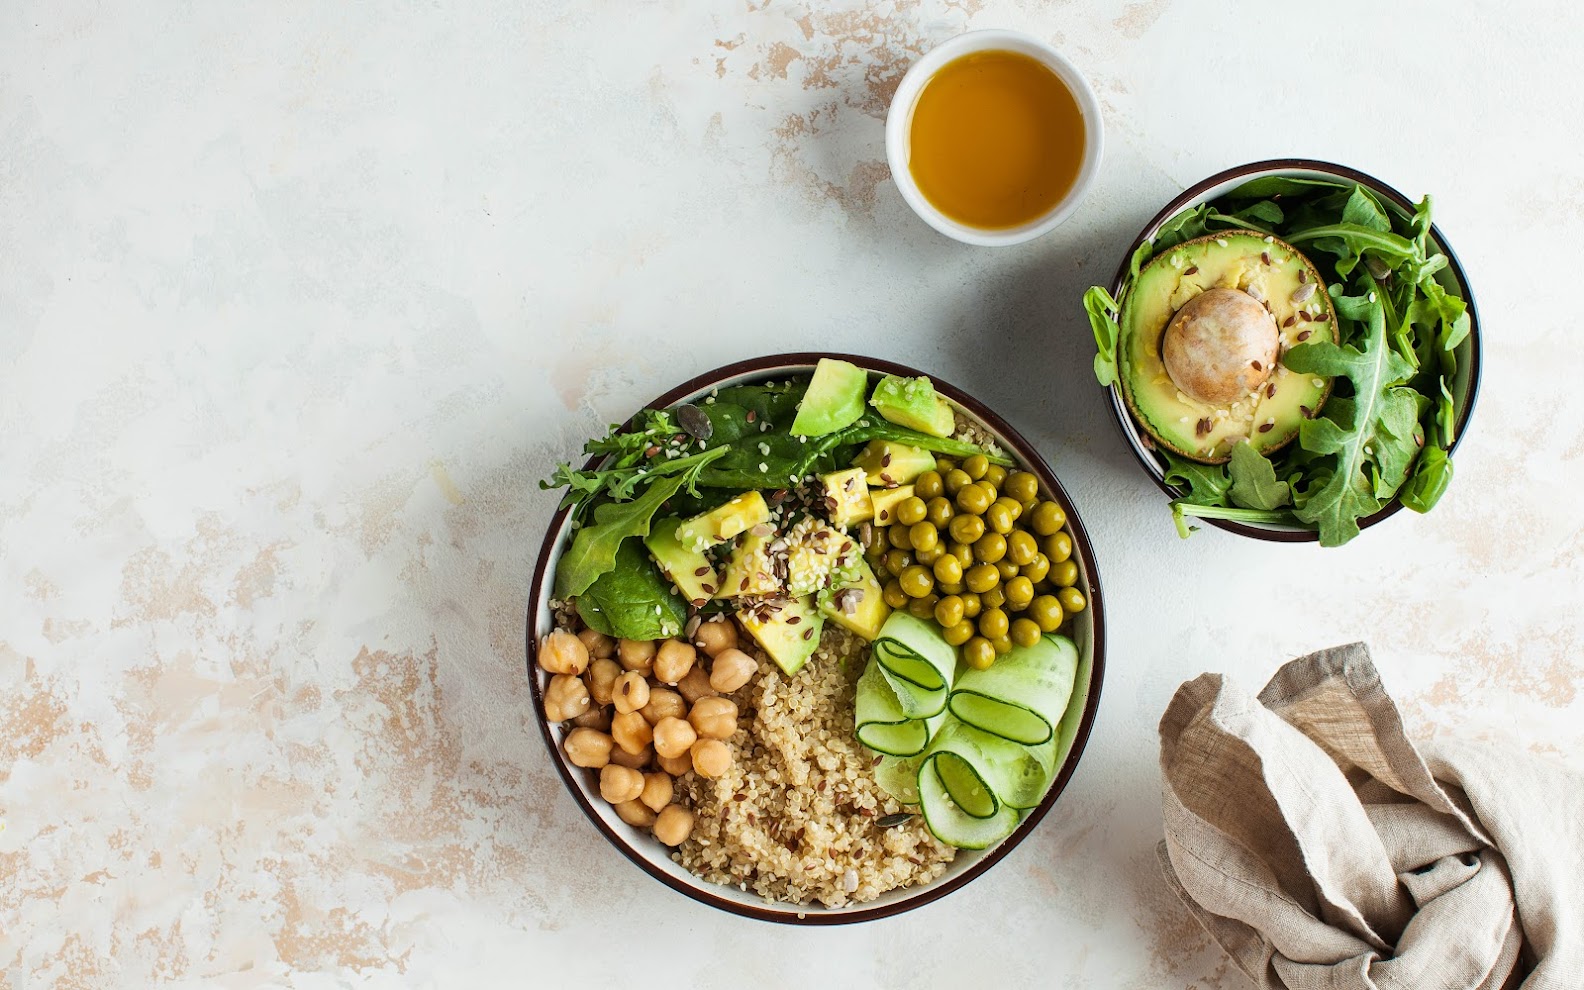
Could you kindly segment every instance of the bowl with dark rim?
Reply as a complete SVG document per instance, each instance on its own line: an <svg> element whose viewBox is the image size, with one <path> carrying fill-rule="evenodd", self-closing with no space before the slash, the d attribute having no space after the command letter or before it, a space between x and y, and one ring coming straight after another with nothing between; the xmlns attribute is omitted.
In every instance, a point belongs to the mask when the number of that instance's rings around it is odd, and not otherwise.
<svg viewBox="0 0 1584 990"><path fill-rule="evenodd" d="M543 719L544 690L549 678L536 665L537 644L555 627L551 606L555 568L572 535L570 511L562 508L552 518L535 566L526 620L527 666L535 721L549 757L574 801L593 826L619 853L658 882L703 904L741 916L771 922L807 925L847 924L890 917L943 898L987 872L1031 833L1062 795L1085 748L1097 712L1104 667L1104 599L1091 543L1072 501L1038 451L1006 421L965 392L931 375L935 388L1040 480L1041 496L1056 501L1066 513L1079 573L1078 586L1090 604L1074 621L1072 636L1081 654L1070 717L1078 718L1071 744L1045 797L1004 841L984 851L959 850L944 875L925 885L889 891L871 902L840 908L767 902L757 894L702 880L671 859L670 851L646 832L625 824L599 795L597 773L570 764L561 749L562 728ZM811 372L820 357L849 361L872 374L915 377L925 373L893 362L849 354L789 353L733 363L698 376L664 393L642 408L665 408L700 399L719 387L761 383ZM595 457L584 466L593 469L602 458Z"/></svg>
<svg viewBox="0 0 1584 990"><path fill-rule="evenodd" d="M1339 164L1307 159L1274 159L1234 167L1210 176L1190 186L1160 210L1128 245L1109 288L1118 302L1135 251L1178 214L1220 197L1256 178L1275 176L1324 179L1360 184L1375 193L1388 207L1410 217L1415 203L1397 189L1366 173ZM1474 295L1459 259L1438 227L1431 225L1430 237L1436 248L1447 257L1448 263L1436 276L1444 290L1466 302L1471 330L1455 351L1458 365L1451 388L1456 407L1455 428L1447 453L1453 455L1465 434L1478 396L1482 359L1480 322ZM1122 395L1120 382L1109 386L1112 413L1135 459L1160 490L1173 500L1187 493L1166 482L1167 464L1156 454L1152 439L1137 424ZM1198 517L1195 525L1208 524L1235 534L1273 542L1316 542L1319 534L1307 528ZM1361 530L1378 524L1404 508L1400 499L1395 497L1379 511L1358 521Z"/></svg>

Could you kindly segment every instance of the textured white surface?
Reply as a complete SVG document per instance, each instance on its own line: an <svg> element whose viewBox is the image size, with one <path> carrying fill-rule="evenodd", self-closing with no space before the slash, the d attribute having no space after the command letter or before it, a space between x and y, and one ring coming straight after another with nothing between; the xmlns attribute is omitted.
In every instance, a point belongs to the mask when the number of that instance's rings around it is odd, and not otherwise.
<svg viewBox="0 0 1584 990"><path fill-rule="evenodd" d="M1234 18L1182 0L1121 4L844 0L834 5L703 3L87 3L28 0L0 7L0 665L0 987L617 985L1061 985L1103 988L1244 986L1162 885L1151 852L1160 832L1154 723L1178 682L1211 668L1258 686L1281 660L1319 646L1365 637L1416 732L1503 736L1580 766L1584 543L1575 489L1584 447L1573 255L1584 218L1576 5L1429 4L1240 5ZM533 484L591 433L687 376L749 354L825 346L902 359L975 391L1041 446L1085 513L1111 604L1111 649L1100 721L1071 790L1032 838L979 883L902 919L839 931L785 931L709 912L654 884L602 843L550 772L527 710L521 622L534 551L555 500ZM1182 185L1241 161L1292 154L1330 158L1439 199L1437 214L1478 288L1486 338L1485 389L1449 495L1431 517L1404 515L1340 551L1262 545L1209 531L1179 543L1157 493L1130 461L1091 377L1081 288L1108 277L1131 234ZM882 121L889 92L916 53L962 29L1016 27L1053 41L1091 75L1108 113L1108 161L1086 206L1051 236L1005 252L968 248L936 235L904 208L883 166Z"/></svg>

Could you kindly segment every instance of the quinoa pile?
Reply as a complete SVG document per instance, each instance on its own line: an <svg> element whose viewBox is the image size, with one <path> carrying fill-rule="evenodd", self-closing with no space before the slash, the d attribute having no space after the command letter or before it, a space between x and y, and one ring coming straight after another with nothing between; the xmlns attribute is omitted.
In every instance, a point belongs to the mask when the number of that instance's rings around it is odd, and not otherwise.
<svg viewBox="0 0 1584 990"><path fill-rule="evenodd" d="M868 659L869 644L845 630L827 625L817 650L798 674L789 678L760 654L758 675L733 696L743 716L737 733L728 741L735 761L727 774L712 780L689 774L677 783L696 816L692 834L672 857L704 880L750 889L768 900L802 904L816 902L834 908L871 900L888 890L927 883L940 876L957 851L933 838L918 815L899 825L882 829L876 820L909 810L886 794L874 781L870 757L853 735L854 686Z"/></svg>

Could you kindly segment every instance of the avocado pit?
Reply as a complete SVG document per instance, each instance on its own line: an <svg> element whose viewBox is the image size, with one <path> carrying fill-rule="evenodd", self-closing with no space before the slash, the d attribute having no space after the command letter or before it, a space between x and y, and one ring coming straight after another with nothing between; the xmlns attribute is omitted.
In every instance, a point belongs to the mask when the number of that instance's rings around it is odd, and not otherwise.
<svg viewBox="0 0 1584 990"><path fill-rule="evenodd" d="M1210 288L1182 305L1166 326L1161 345L1161 359L1170 378L1180 391L1197 401L1211 405L1227 405L1261 387L1270 378L1280 354L1280 335L1274 316L1247 292L1218 287Z"/></svg>

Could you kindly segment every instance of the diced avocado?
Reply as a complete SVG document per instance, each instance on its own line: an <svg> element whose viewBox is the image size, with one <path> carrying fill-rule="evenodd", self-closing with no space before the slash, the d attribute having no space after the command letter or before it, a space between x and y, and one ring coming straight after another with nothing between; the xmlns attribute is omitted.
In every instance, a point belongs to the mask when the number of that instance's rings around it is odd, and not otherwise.
<svg viewBox="0 0 1584 990"><path fill-rule="evenodd" d="M907 484L926 471L933 470L936 464L933 454L923 449L891 441L873 440L854 458L853 465L864 469L868 483L875 487L887 487L893 484Z"/></svg>
<svg viewBox="0 0 1584 990"><path fill-rule="evenodd" d="M790 429L791 434L801 436L822 436L844 428L857 421L864 413L864 395L867 388L867 373L849 362L822 357L818 362Z"/></svg>
<svg viewBox="0 0 1584 990"><path fill-rule="evenodd" d="M734 538L754 526L770 520L770 510L760 492L755 490L738 495L716 508L686 521L679 526L674 536L682 546L698 551Z"/></svg>
<svg viewBox="0 0 1584 990"><path fill-rule="evenodd" d="M849 526L873 518L873 507L868 487L865 468L857 467L821 475L820 479L829 498L835 500L835 507L830 512L831 521L838 526Z"/></svg>
<svg viewBox="0 0 1584 990"><path fill-rule="evenodd" d="M884 600L882 588L868 563L860 557L855 576L820 604L820 612L839 625L869 641L877 637L891 610Z"/></svg>
<svg viewBox="0 0 1584 990"><path fill-rule="evenodd" d="M770 536L757 536L749 534L741 538L732 553L717 597L739 597L772 595L781 592L781 586L775 575L768 551Z"/></svg>
<svg viewBox="0 0 1584 990"><path fill-rule="evenodd" d="M703 553L685 546L675 537L682 520L676 518L668 518L654 522L644 542L662 572L686 598L695 603L709 601L719 589L720 581L715 569Z"/></svg>
<svg viewBox="0 0 1584 990"><path fill-rule="evenodd" d="M870 494L874 513L874 520L877 525L886 526L894 523L894 512L897 505L902 501L914 495L915 490L913 485L909 484L894 489L876 490Z"/></svg>
<svg viewBox="0 0 1584 990"><path fill-rule="evenodd" d="M781 602L781 611L745 610L738 613L738 619L759 644L789 676L798 672L818 646L825 617L814 606L812 596ZM759 619L760 613L767 616Z"/></svg>
<svg viewBox="0 0 1584 990"><path fill-rule="evenodd" d="M901 426L938 437L949 437L953 433L955 422L953 408L946 399L937 394L929 377L905 378L888 374L875 388L869 403L887 420Z"/></svg>
<svg viewBox="0 0 1584 990"><path fill-rule="evenodd" d="M1123 397L1138 424L1162 446L1192 460L1210 463L1228 462L1232 448L1245 438L1262 454L1271 454L1295 438L1304 420L1318 415L1332 388L1330 378L1288 372L1279 355L1301 342L1336 341L1337 325L1330 297L1315 267L1299 251L1278 239L1243 231L1222 231L1179 244L1157 255L1140 273L1122 302L1117 356Z"/></svg>
<svg viewBox="0 0 1584 990"><path fill-rule="evenodd" d="M802 518L786 535L787 547L787 593L796 596L811 594L848 580L856 563L861 560L861 551L857 541L813 516Z"/></svg>

